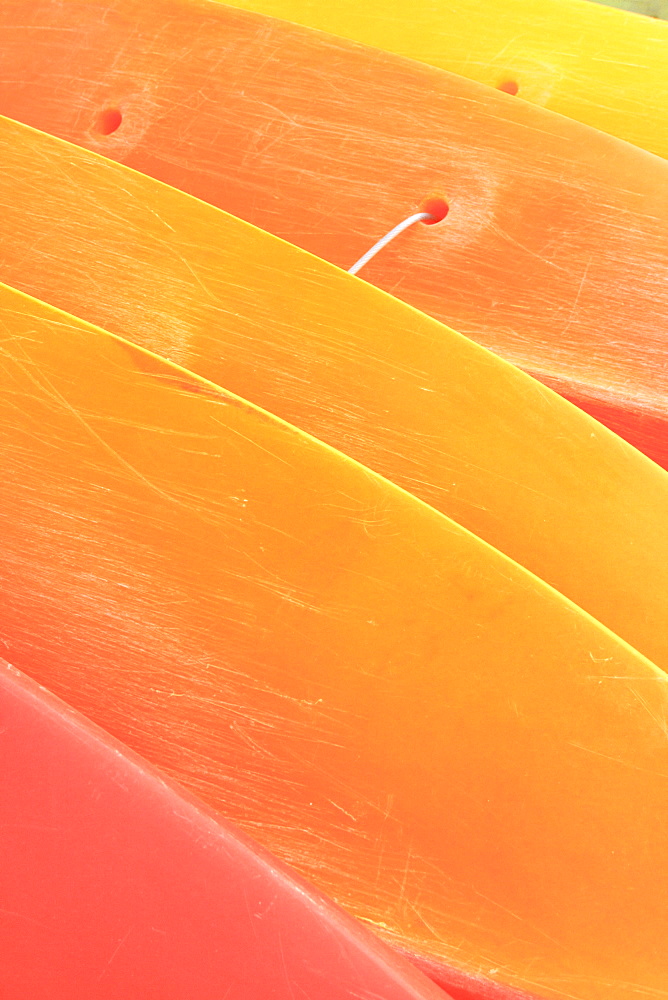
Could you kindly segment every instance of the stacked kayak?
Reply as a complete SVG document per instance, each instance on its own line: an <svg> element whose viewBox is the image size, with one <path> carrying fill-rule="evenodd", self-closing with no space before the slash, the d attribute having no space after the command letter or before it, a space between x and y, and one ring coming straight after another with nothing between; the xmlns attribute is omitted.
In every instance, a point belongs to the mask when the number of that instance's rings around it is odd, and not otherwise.
<svg viewBox="0 0 668 1000"><path fill-rule="evenodd" d="M668 465L665 344L668 333L668 166L664 160L505 94L419 64L206 0L92 0L7 0L0 8L0 30L7 39L4 71L0 80L0 113L103 154L194 195L347 270L387 231L423 207L437 207L436 225L417 224L378 254L359 275L505 357L577 404L662 465ZM594 18L620 14L577 0ZM657 130L668 121L665 100L655 116ZM338 0L317 10L335 10L346 5Z"/></svg>
<svg viewBox="0 0 668 1000"><path fill-rule="evenodd" d="M0 992L37 997L381 997L390 1000L619 1000L668 990L668 687L668 291L668 191L658 68L668 56L668 26L580 0L517 0L490 26L491 6L453 1L448 39L433 5L397 5L393 19L352 5L260 0L239 11L212 0L8 0L0 11L0 320L0 597L2 770ZM544 100L524 92L506 34L525 24L522 45L538 59L540 36L559 48L558 79ZM642 116L613 72L625 43L627 61L643 48ZM610 114L579 113L598 86Z"/></svg>

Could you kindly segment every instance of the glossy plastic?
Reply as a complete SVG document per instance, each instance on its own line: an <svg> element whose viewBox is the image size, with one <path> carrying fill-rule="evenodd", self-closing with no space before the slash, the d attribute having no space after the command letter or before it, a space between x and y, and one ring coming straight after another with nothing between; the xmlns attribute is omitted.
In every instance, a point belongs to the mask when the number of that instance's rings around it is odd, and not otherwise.
<svg viewBox="0 0 668 1000"><path fill-rule="evenodd" d="M183 189L347 269L386 232L434 196L449 204L448 216L438 225L417 225L377 256L360 274L512 361L568 396L661 464L668 464L668 379L665 366L668 304L668 163L572 122L470 82L390 55L204 0L67 0L6 0L0 7L4 70L0 75L0 112L93 149ZM323 12L339 5L318 3Z"/></svg>
<svg viewBox="0 0 668 1000"><path fill-rule="evenodd" d="M550 997L622 1000L630 982L649 995L665 984L668 926L668 829L657 820L668 807L667 677L547 586L452 522L357 464L222 389L3 286L0 513L2 517L0 635L7 658L204 798L394 942L488 978Z"/></svg>
<svg viewBox="0 0 668 1000"><path fill-rule="evenodd" d="M297 22L418 60L497 88L631 142L664 157L668 156L668 25L619 10L594 5L584 0L393 0L391 18L385 0L368 0L363 5L352 0L324 3L319 0L239 0L233 5Z"/></svg>
<svg viewBox="0 0 668 1000"><path fill-rule="evenodd" d="M1 787L0 806L0 989L2 995L44 1000L153 1000L238 998L244 1000L350 1000L351 996L389 1000L447 1000L447 996L381 944L375 937L203 805L191 799L121 745L9 665L0 660Z"/></svg>
<svg viewBox="0 0 668 1000"><path fill-rule="evenodd" d="M387 295L215 209L126 168L15 123L0 119L0 201L3 205L0 279L177 361L326 441L423 499L546 580L664 668L668 668L668 533L668 475L593 421L508 364Z"/></svg>

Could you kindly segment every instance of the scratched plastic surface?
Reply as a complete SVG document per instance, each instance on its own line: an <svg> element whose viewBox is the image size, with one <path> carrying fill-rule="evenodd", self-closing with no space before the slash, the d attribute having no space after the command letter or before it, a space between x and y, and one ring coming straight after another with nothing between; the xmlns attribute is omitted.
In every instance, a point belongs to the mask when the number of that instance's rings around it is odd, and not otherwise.
<svg viewBox="0 0 668 1000"><path fill-rule="evenodd" d="M0 772L3 792L0 798L0 894L0 988L2 995L50 1000L117 1000L121 997L214 1000L351 1000L447 1000L447 996L384 947L371 933L335 907L213 813L169 783L123 747L15 669L0 660Z"/></svg>
<svg viewBox="0 0 668 1000"><path fill-rule="evenodd" d="M664 157L668 155L668 25L623 11L594 5L582 0L393 0L390 17L386 0L338 0L334 3L323 3L319 0L239 0L233 5L294 21L434 65L491 86L504 89L529 101L624 139Z"/></svg>
<svg viewBox="0 0 668 1000"><path fill-rule="evenodd" d="M446 198L451 211L440 225L413 227L365 268L361 275L495 351L565 394L662 465L668 464L668 379L665 362L668 315L668 163L580 125L451 74L283 23L200 0L111 1L6 0L0 7L0 112L96 150L207 200L346 269L377 240L433 194ZM323 13L349 6L319 3ZM385 19L402 29L404 19Z"/></svg>
<svg viewBox="0 0 668 1000"><path fill-rule="evenodd" d="M387 295L211 207L122 166L18 124L0 118L0 153L5 169L0 175L0 279L63 309L164 354L326 441L423 499L546 580L664 668L668 668L668 534L668 475L593 421L508 364Z"/></svg>
<svg viewBox="0 0 668 1000"><path fill-rule="evenodd" d="M622 1000L630 982L650 996L665 985L668 926L668 828L658 820L668 805L667 680L663 673L536 578L435 511L326 446L190 373L2 286L1 513L0 637L8 659L239 824L354 914L374 924L391 941L476 974L547 997Z"/></svg>

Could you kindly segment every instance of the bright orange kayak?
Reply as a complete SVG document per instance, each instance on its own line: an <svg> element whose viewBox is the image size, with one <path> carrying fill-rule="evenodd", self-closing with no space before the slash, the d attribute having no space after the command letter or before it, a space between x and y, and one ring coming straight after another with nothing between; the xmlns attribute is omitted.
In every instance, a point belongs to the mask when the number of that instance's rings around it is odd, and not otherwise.
<svg viewBox="0 0 668 1000"><path fill-rule="evenodd" d="M617 10L597 7L582 0L451 0L441 4L428 0L393 0L390 17L384 0L368 0L363 5L351 0L327 4L317 0L235 0L234 6L284 18L421 61L505 91L619 137L664 157L668 156L668 25ZM633 0L612 0L614 6L634 6ZM664 0L655 0L643 6L668 8Z"/></svg>
<svg viewBox="0 0 668 1000"><path fill-rule="evenodd" d="M446 996L389 951L375 937L222 820L174 786L123 747L8 664L0 660L0 716L2 723L0 830L2 908L0 912L0 986L3 996L64 1000L117 1000L121 997L214 1000L233 996L238 1000L349 1000L353 996L382 996L384 1000L449 1000Z"/></svg>
<svg viewBox="0 0 668 1000"><path fill-rule="evenodd" d="M243 826L347 908L399 944L546 997L621 1000L629 991L659 994L665 982L668 929L668 828L656 819L668 808L668 686L665 675L546 585L457 525L352 461L213 384L3 286L0 416L1 632L5 657Z"/></svg>
<svg viewBox="0 0 668 1000"><path fill-rule="evenodd" d="M177 361L301 427L402 486L542 577L664 668L668 670L668 534L668 475L599 425L503 361L382 292L234 218L133 171L18 124L0 119L2 234L0 238L0 279ZM35 212L28 205L39 205L37 238Z"/></svg>
<svg viewBox="0 0 668 1000"><path fill-rule="evenodd" d="M364 268L361 275L495 351L567 395L662 465L668 465L668 380L665 363L668 317L668 162L511 97L420 64L205 0L67 0L6 0L0 7L3 54L0 112L96 150L208 201L347 269L384 234L427 202L450 206L440 225L415 224ZM593 18L620 15L589 4ZM317 4L323 15L340 5ZM438 36L419 30L425 44Z"/></svg>

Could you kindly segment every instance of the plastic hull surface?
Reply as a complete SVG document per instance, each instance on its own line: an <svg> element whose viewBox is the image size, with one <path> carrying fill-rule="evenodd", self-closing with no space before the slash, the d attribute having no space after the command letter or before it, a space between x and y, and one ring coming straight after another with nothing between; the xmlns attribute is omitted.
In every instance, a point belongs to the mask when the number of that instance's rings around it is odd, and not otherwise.
<svg viewBox="0 0 668 1000"><path fill-rule="evenodd" d="M397 1000L447 1000L447 996L397 958L370 934L222 820L172 786L123 747L17 671L0 660L0 724L2 728L0 831L2 909L0 913L0 987L5 995L55 1000L114 1000L118 997L217 1000L224 996L241 1000L350 1000L351 996Z"/></svg>
<svg viewBox="0 0 668 1000"><path fill-rule="evenodd" d="M6 170L0 177L3 222L0 279L180 362L308 431L407 489L536 573L663 667L668 667L668 629L664 628L668 593L668 475L600 426L518 371L460 336L375 289L219 211L116 164L0 118L0 146Z"/></svg>
<svg viewBox="0 0 668 1000"><path fill-rule="evenodd" d="M2 545L1 639L13 662L207 800L396 943L512 986L547 996L622 1000L631 981L648 992L663 988L668 924L667 832L655 819L667 808L666 676L545 585L458 526L351 461L224 391L104 333L5 288L0 293L3 329L0 416Z"/></svg>
<svg viewBox="0 0 668 1000"><path fill-rule="evenodd" d="M583 0L474 0L393 0L391 18L383 0L371 0L362 5L350 0L325 5L318 0L239 0L235 6L294 21L409 57L517 95L524 100L600 129L664 157L668 156L668 75L668 26L616 10L594 7Z"/></svg>
<svg viewBox="0 0 668 1000"><path fill-rule="evenodd" d="M432 196L444 197L451 209L441 225L413 227L360 272L363 276L556 386L659 463L668 464L668 383L665 364L668 324L668 163L626 144L472 82L409 61L215 3L174 1L6 0L0 7L0 30L3 35L0 112L96 150L209 201L344 268L350 267L376 240ZM606 12L583 2L596 16ZM317 4L324 12L339 5Z"/></svg>

